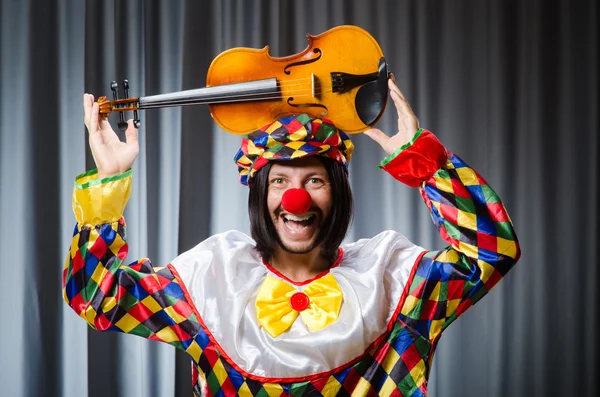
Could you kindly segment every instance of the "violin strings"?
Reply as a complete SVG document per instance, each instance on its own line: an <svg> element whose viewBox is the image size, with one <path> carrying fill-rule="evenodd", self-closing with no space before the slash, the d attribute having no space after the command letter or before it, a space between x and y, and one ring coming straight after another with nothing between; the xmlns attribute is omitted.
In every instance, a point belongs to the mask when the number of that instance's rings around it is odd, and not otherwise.
<svg viewBox="0 0 600 397"><path fill-rule="evenodd" d="M285 90L285 95L275 95L275 93L253 93L239 94L243 93L244 89L231 90L233 92L219 96L215 96L205 99L201 99L185 98L173 100L173 102L182 101L180 102L199 103L210 103L218 101L227 102L238 102L256 98L256 100L281 99L292 97L311 97L313 94L318 95L332 92L332 86L326 86L328 87L315 88L317 89L308 88ZM142 107L149 107L153 105L146 105ZM242 95L245 98L237 98Z"/></svg>

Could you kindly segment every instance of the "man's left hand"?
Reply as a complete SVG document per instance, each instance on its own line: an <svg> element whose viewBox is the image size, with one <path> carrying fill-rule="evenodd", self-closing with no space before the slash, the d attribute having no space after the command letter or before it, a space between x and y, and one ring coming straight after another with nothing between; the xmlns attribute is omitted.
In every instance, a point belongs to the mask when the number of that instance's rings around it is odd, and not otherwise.
<svg viewBox="0 0 600 397"><path fill-rule="evenodd" d="M391 97L397 110L398 118L398 132L394 135L390 137L379 129L373 128L366 130L364 133L379 144L389 156L403 145L410 142L419 127L418 120L404 96L396 84L392 75L388 82Z"/></svg>

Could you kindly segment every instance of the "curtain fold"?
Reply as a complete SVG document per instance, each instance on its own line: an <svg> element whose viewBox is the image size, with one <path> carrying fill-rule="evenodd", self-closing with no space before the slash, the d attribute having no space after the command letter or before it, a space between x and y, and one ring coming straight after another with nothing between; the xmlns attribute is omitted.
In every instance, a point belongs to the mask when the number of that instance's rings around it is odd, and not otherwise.
<svg viewBox="0 0 600 397"><path fill-rule="evenodd" d="M440 341L429 382L430 396L592 396L598 388L598 265L600 176L598 125L598 4L592 0L459 0L455 1L335 0L325 1L231 0L22 1L0 0L0 302L0 396L191 396L190 362L186 355L167 346L126 335L93 332L62 300L61 283L63 266L75 222L69 203L75 175L94 167L82 119L82 93L110 96L110 81L128 79L132 97L203 87L211 60L222 51L234 47L270 48L272 56L288 56L306 48L306 34L316 35L339 24L355 24L367 29L379 42L398 83L424 127L434 131L444 144L480 172L500 194L515 224L523 252L520 262L494 291L447 329ZM248 232L247 188L239 184L233 158L241 138L220 131L204 106L141 111L140 155L134 166L133 191L126 213L130 251L128 263L144 256L161 266L214 233L232 229ZM372 236L385 229L395 229L419 245L432 249L444 247L418 194L374 167L385 154L366 135L351 136L357 148L349 169L356 205L356 216L347 240ZM392 134L396 116L391 103L378 127ZM117 116L110 116L116 129Z"/></svg>

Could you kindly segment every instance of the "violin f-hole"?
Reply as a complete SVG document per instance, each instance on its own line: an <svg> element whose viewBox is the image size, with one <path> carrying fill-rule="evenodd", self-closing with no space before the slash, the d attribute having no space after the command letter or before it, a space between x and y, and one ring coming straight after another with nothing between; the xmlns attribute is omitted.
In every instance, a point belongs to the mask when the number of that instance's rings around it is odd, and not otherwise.
<svg viewBox="0 0 600 397"><path fill-rule="evenodd" d="M287 105L297 108L302 108L315 107L325 109L323 110L325 111L321 112L320 117L324 117L328 114L328 109L325 105L317 103L311 103L295 104L291 102L295 99L293 97L289 97L287 101Z"/></svg>
<svg viewBox="0 0 600 397"><path fill-rule="evenodd" d="M316 49L313 49L313 53L317 54L317 57L307 60L297 62L289 64L284 68L284 72L286 75L290 75L292 73L289 69L295 66L299 66L308 64L313 63L320 59L322 55L322 50L318 48L314 48Z"/></svg>

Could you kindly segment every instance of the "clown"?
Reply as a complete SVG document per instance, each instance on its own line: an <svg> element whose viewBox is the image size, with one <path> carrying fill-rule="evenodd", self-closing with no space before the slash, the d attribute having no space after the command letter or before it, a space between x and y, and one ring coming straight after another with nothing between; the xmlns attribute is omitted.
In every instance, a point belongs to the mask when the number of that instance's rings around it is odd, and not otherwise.
<svg viewBox="0 0 600 397"><path fill-rule="evenodd" d="M106 121L98 119L98 106L90 95L84 95L85 122L90 134L90 144L98 169L77 177L73 198L77 225L63 275L64 297L68 304L95 329L129 333L165 342L188 353L192 361L194 394L198 396L339 396L425 396L434 350L444 328L487 293L511 268L519 257L519 246L509 218L498 197L481 176L443 146L431 132L418 128L417 120L396 84L389 80L390 93L398 113L398 133L391 137L374 128L365 132L390 155L379 166L400 181L419 190L443 239L450 245L441 251L427 251L390 230L368 239L342 245L352 215L352 196L346 173L354 145L345 134L328 121L297 114L277 120L245 138L235 158L242 183L249 186L249 212L252 238L236 230L212 236L160 268L143 258L126 266L125 222L122 215L130 192L131 167L138 153L137 132L130 122L126 142L120 142Z"/></svg>

